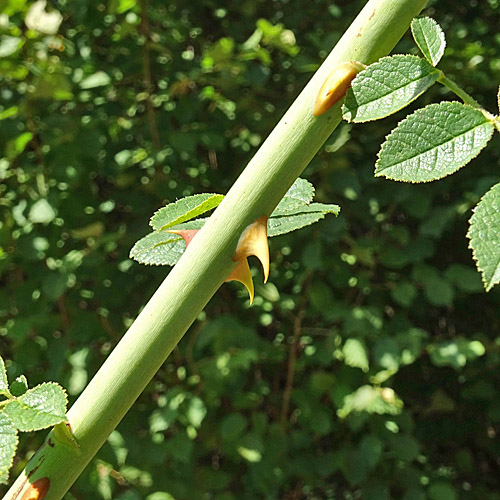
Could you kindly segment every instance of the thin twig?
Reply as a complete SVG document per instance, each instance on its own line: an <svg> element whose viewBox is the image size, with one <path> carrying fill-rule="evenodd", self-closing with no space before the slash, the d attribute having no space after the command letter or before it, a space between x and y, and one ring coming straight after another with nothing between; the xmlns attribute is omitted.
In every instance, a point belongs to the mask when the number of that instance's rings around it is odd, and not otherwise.
<svg viewBox="0 0 500 500"><path fill-rule="evenodd" d="M65 333L69 329L71 325L71 321L68 309L66 305L66 298L64 293L58 297L57 301L57 305L61 321L61 325Z"/></svg>
<svg viewBox="0 0 500 500"><path fill-rule="evenodd" d="M151 98L151 94L154 88L154 84L152 79L150 51L149 32L148 7L149 3L148 0L143 0L141 3L141 24L140 29L141 33L144 38L144 42L142 48L142 57L144 81L144 85L147 96L146 99L147 115L147 119L152 141L153 149L158 152L161 148L161 142L157 124L154 106Z"/></svg>
<svg viewBox="0 0 500 500"><path fill-rule="evenodd" d="M309 273L304 282L304 289L297 313L294 318L293 325L293 334L289 349L285 387L283 393L283 399L281 413L281 426L283 431L285 430L287 425L289 414L291 394L293 389L294 375L300 337L302 330L302 322L306 313L307 297L308 295L307 290L310 286L312 272Z"/></svg>

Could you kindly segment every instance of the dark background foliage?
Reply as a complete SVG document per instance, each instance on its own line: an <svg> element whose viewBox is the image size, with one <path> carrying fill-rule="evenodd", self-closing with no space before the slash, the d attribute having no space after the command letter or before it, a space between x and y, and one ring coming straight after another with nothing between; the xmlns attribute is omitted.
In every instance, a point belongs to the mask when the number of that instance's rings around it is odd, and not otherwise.
<svg viewBox="0 0 500 500"><path fill-rule="evenodd" d="M498 178L499 142L497 135L480 157L452 177L426 185L407 185L374 178L373 167L380 142L408 110L389 119L359 126L341 125L303 174L317 189L316 200L341 204L341 215L271 241L272 272L267 286L255 260L256 298L251 308L242 285L224 284L71 491L67 499L173 500L300 499L499 499L499 290L484 293L465 236L472 207ZM23 21L30 4L24 0L2 0L0 47L2 158L0 162L0 348L12 379L24 372L31 385L50 379L62 383L73 402L167 273L169 268L144 267L127 259L133 243L147 233L150 214L167 202L202 191L225 193L362 6L365 1L247 0L222 4L206 0L168 2L157 0L55 1L48 5L64 16L58 35L43 35L27 29ZM449 43L441 67L494 113L500 71L499 0L439 1L426 9L444 28ZM25 434L11 476L18 474L43 439L44 433ZM437 85L410 108L453 98ZM408 34L394 52L417 52Z"/></svg>

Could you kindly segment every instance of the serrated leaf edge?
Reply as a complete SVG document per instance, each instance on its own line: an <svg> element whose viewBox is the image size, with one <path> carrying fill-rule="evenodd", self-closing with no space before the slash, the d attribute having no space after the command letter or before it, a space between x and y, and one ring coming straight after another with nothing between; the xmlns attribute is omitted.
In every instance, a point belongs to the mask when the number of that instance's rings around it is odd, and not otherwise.
<svg viewBox="0 0 500 500"><path fill-rule="evenodd" d="M163 243L156 244L149 248L143 250L134 256L130 255L130 258L143 265L152 266L168 266L171 264L165 264L153 262L145 262L145 261L138 258L141 254L154 250L154 249L167 244L167 242ZM179 237L174 240L170 241L173 243L183 239Z"/></svg>
<svg viewBox="0 0 500 500"><path fill-rule="evenodd" d="M129 253L129 258L136 260L136 257L145 252L150 251L155 248L164 245L174 243L183 239L180 237L174 237L166 241L154 244L150 247L140 250L133 254L133 252L138 243L152 234L156 233L160 233L160 231L154 231L141 238L136 242L132 248ZM173 233L168 233L169 236Z"/></svg>
<svg viewBox="0 0 500 500"><path fill-rule="evenodd" d="M347 109L343 103L342 108L342 115L343 119L350 123L365 123L385 118L400 111L420 97L427 89L418 94L404 105L384 115L380 116L376 118L359 120L352 120L345 115L344 110ZM366 69L359 73L351 83L351 87L347 92L352 92L352 87L355 83L356 79L371 67L385 60L389 59L393 59L397 57L401 57L412 58L425 61L429 63L427 59L411 54L393 54L395 55L387 56L383 57L374 63L366 67ZM436 70L437 73L441 73L437 68ZM386 94L384 97L390 94Z"/></svg>
<svg viewBox="0 0 500 500"><path fill-rule="evenodd" d="M12 402L16 402L22 405L22 401L18 401L23 398L29 393L31 393L37 389L41 387L50 386L57 386L62 392L64 396L65 400L65 415L66 415L68 400L68 396L66 391L61 385L56 382L45 382L40 384L33 387L20 396L14 399L5 406L6 407ZM45 429L51 427L56 424L50 424L45 426L32 428L31 430L34 431ZM34 412L37 414L47 413L48 412L36 411ZM35 408L24 405L32 411ZM19 430L20 430L17 426L15 421L13 421L14 426ZM30 432L27 430L21 430L21 432ZM8 417L12 420L14 419Z"/></svg>
<svg viewBox="0 0 500 500"><path fill-rule="evenodd" d="M325 218L328 213L334 213L336 216L335 212L325 211L315 211L311 212L305 212L292 215L294 216L319 214L319 216L316 220L312 220L304 224L299 227L289 230L277 233L278 234L269 234L269 238L279 236L293 232L316 223ZM276 217L272 219L279 219L289 217L287 214L286 216Z"/></svg>
<svg viewBox="0 0 500 500"><path fill-rule="evenodd" d="M182 223L187 222L191 220L196 217L200 216L204 213L215 208L223 201L224 195L217 193L199 193L194 195L190 195L186 197L181 198L174 202L168 204L158 209L151 217L149 223L152 228L156 231L163 231L170 228ZM156 230L153 225L153 220L157 214L158 214L163 210L168 207L176 204L190 197L199 195L208 195L210 196L198 205L198 206L202 205L207 202L214 197L222 197L218 204L199 213L189 218L185 219L183 218L191 212L196 211L196 207L186 212L181 216L167 224Z"/></svg>
<svg viewBox="0 0 500 500"><path fill-rule="evenodd" d="M439 62L444 54L446 46L446 41L444 32L439 23L432 18L427 16L423 16L425 17L416 18L412 21L411 26L411 30L413 38L416 44L420 50L424 57L431 65L435 67ZM443 43L442 49L438 59L434 62L431 57L430 61L420 46L415 36L413 27L415 22L423 19L428 19L433 22L436 27L438 28L437 31L440 38ZM429 45L427 41L427 37L423 36L428 47ZM431 52L429 49L429 53Z"/></svg>
<svg viewBox="0 0 500 500"><path fill-rule="evenodd" d="M327 213L318 211L319 212L311 212L306 215L316 214L320 214L318 219L314 221L311 221L299 227L300 228L290 230L282 233L269 235L269 238L284 235L282 234L287 234L294 231L311 225L325 218L325 217ZM276 218L280 218L282 217L278 217ZM300 215L302 214L297 214Z"/></svg>
<svg viewBox="0 0 500 500"><path fill-rule="evenodd" d="M472 245L472 237L471 233L472 225L472 220L476 214L477 210L479 206L484 200L487 195L498 185L498 183L493 186L481 197L479 201L476 205L472 210L472 215L469 220L469 228L467 232L466 236L469 240L468 248L472 251L472 257L475 262L477 270L480 272L482 281L486 292L488 292L496 285L500 283L500 280L495 282L488 283L485 277L485 271L479 267L478 258L476 254L476 249ZM499 259L496 267L500 266L500 257Z"/></svg>
<svg viewBox="0 0 500 500"><path fill-rule="evenodd" d="M279 214L288 214L288 211L283 209L279 210L279 206L285 198L289 198L293 200L297 203L299 208L302 206L309 206L313 201L316 193L315 186L311 182L306 179L300 177L296 179L296 180L285 194L273 211L269 217L272 218L282 216L280 215L275 215L276 211ZM305 202L297 198L291 196L287 196L289 191L295 184L299 179L306 182L312 189L312 195L309 201ZM290 210L294 210L297 208L293 208Z"/></svg>
<svg viewBox="0 0 500 500"><path fill-rule="evenodd" d="M137 257L144 253L152 250L163 245L172 244L176 243L182 239L180 236L178 237L172 233L163 231L156 231L154 230L148 234L137 240L132 248L129 252L129 258L134 260L139 263L143 265L154 266L163 266L172 265L167 263L147 262L141 260ZM143 240L147 238L153 234L159 234L161 233L165 233L165 237L170 237L171 239L163 242L157 243L149 247L139 251L135 255L133 252L136 246ZM208 220L208 217L201 217L203 218L186 221L178 225L172 227L172 229L181 229L192 223Z"/></svg>
<svg viewBox="0 0 500 500"><path fill-rule="evenodd" d="M438 106L444 103L456 103L462 106L478 111L477 109L464 103L457 101L442 101L439 103L433 103L418 109L409 115L402 119L390 133L385 136L385 140L377 154L377 159L375 163L375 170L374 177L381 177L398 182L403 182L411 184L419 184L436 181L444 178L455 173L476 158L486 145L478 151L475 156L471 157L466 164L454 171L428 181L402 180L391 177L377 172L377 166L380 160L380 155L388 139L397 128L410 117L420 111L428 108L432 106ZM489 120L488 122L492 127L488 143L493 133L494 127ZM385 170L391 167L386 167Z"/></svg>
<svg viewBox="0 0 500 500"><path fill-rule="evenodd" d="M287 210L282 210L275 215L276 208L269 219L284 218L308 214L322 213L321 217L298 228L275 235L269 237L288 233L319 221L324 218L327 214L332 213L337 216L340 211L340 206L335 204L326 204L313 202L316 191L314 185L306 179L300 177L294 182L301 181L308 185L306 186L312 191L308 202L289 196L290 199L296 203L296 206ZM194 218L205 213L203 212L190 219L177 222L185 216L179 217L171 223L153 231L136 241L129 252L129 258L141 264L151 266L167 266L172 264L157 262L147 262L141 259L142 254L153 251L160 246L174 244L183 238L182 237L170 239L167 241L156 243L148 247L140 250L136 250L137 245L152 234L158 234L166 229L181 228L186 223L194 222L202 220ZM191 196L198 196L196 195L190 195L190 196L182 198L159 209L154 213L150 220L151 226L153 218L162 210L169 206L182 201ZM215 193L198 193L201 195L209 195L209 197L203 202L200 205L210 200L212 196L225 196ZM308 211L302 211L306 207L312 206L317 206L318 210ZM195 211L195 208L190 211ZM286 197L287 192L283 198Z"/></svg>
<svg viewBox="0 0 500 500"><path fill-rule="evenodd" d="M15 431L15 445L13 453L11 455L9 464L6 464L7 472L5 476L5 481L0 480L0 484L6 484L9 477L10 469L12 466L15 456L19 442L19 432L11 418L6 414L4 412L0 411L11 423L12 427Z"/></svg>
<svg viewBox="0 0 500 500"><path fill-rule="evenodd" d="M337 217L341 209L340 205L334 204L326 204L314 202L310 202L309 204L303 204L303 207L319 206L317 210L302 212L299 207L295 212L283 212L279 215L270 217L269 220L278 219L282 219L295 216L317 214L322 214L320 218L315 221L312 221L296 229L278 234L270 234L269 237L279 236L306 227L322 220L327 214L333 214ZM164 242L157 243L147 248L145 248L133 254L134 249L136 245L151 234L161 232L159 231L153 231L136 242L129 253L129 258L130 258L143 265L152 266L167 266L171 264L154 262L147 262L141 259L140 257L143 253L151 251L163 245L172 244L177 242L183 239L180 237Z"/></svg>
<svg viewBox="0 0 500 500"><path fill-rule="evenodd" d="M9 388L8 380L5 363L2 357L0 355L0 393L2 393L6 391L8 392L8 386ZM4 382L5 380L5 384L3 387L1 384L3 379Z"/></svg>
<svg viewBox="0 0 500 500"><path fill-rule="evenodd" d="M336 204L326 204L318 202L310 202L299 207L295 207L292 211L284 211L278 212L275 216L275 212L271 213L270 219L289 217L295 216L303 214L308 214L318 212L323 212L326 214L332 213L337 216L342 208ZM317 210L304 210L307 208L315 207L318 206Z"/></svg>

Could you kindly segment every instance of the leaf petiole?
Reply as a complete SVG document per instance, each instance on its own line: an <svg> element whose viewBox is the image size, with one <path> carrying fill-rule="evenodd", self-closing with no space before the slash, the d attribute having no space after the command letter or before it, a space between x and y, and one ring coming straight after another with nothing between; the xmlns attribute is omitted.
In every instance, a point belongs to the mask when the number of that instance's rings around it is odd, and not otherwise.
<svg viewBox="0 0 500 500"><path fill-rule="evenodd" d="M0 402L0 409L14 399L17 399L7 390L2 390L4 391L0 391L0 396L3 396L7 399L5 400Z"/></svg>
<svg viewBox="0 0 500 500"><path fill-rule="evenodd" d="M493 121L495 117L481 106L477 101L460 87L452 80L449 78L441 71L441 73L437 80L441 84L446 87L459 97L464 103L482 112L485 117L489 120Z"/></svg>

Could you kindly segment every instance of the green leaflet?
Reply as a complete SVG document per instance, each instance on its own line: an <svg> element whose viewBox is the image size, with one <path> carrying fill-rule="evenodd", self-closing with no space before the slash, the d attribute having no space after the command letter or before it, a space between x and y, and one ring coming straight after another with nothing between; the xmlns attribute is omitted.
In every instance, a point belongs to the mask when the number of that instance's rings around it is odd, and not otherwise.
<svg viewBox="0 0 500 500"><path fill-rule="evenodd" d="M343 406L336 412L340 418L344 418L353 412L361 412L381 414L387 414L396 415L400 413L403 406L403 402L397 396L392 389L380 387L375 387L364 385L351 394L345 397Z"/></svg>
<svg viewBox="0 0 500 500"><path fill-rule="evenodd" d="M85 89L92 89L100 86L104 86L109 85L112 81L111 77L103 71L97 71L97 72L87 77L80 82L80 88Z"/></svg>
<svg viewBox="0 0 500 500"><path fill-rule="evenodd" d="M342 350L345 364L349 366L359 368L364 372L368 372L369 366L368 353L365 344L361 341L357 339L353 338L348 338L345 343Z"/></svg>
<svg viewBox="0 0 500 500"><path fill-rule="evenodd" d="M136 242L130 252L130 257L142 264L151 265L168 265L172 266L176 264L184 252L185 248L185 244L183 240L180 236L164 231L154 231ZM201 229L207 218L203 218L176 226L175 229Z"/></svg>
<svg viewBox="0 0 500 500"><path fill-rule="evenodd" d="M6 154L9 159L13 159L20 155L24 151L26 147L33 138L33 134L30 132L25 132L15 138L7 142L6 147Z"/></svg>
<svg viewBox="0 0 500 500"><path fill-rule="evenodd" d="M435 83L440 75L440 71L436 69L424 59L410 55L397 55L383 58L369 66L354 79L346 95L345 103L342 108L343 116L347 121L359 123L383 118L403 108L413 101Z"/></svg>
<svg viewBox="0 0 500 500"><path fill-rule="evenodd" d="M172 266L176 264L183 252L185 246L181 237L172 233L162 232L153 232L138 240L131 250L129 256L140 263L148 265L168 265Z"/></svg>
<svg viewBox="0 0 500 500"><path fill-rule="evenodd" d="M467 237L471 240L469 245L473 252L473 256L476 261L478 270L481 272L486 291L492 290L493 286L500 282L500 183L492 187L483 197L474 209L473 214L470 220L470 225Z"/></svg>
<svg viewBox="0 0 500 500"><path fill-rule="evenodd" d="M313 203L296 209L295 213L290 213L286 215L274 217L274 213L268 221L268 237L276 236L297 230L314 223L324 218L326 214L331 213L338 215L340 208L338 205L329 205L317 203Z"/></svg>
<svg viewBox="0 0 500 500"><path fill-rule="evenodd" d="M19 110L18 106L12 106L5 109L5 110L0 113L0 120L3 120L8 118L17 116Z"/></svg>
<svg viewBox="0 0 500 500"><path fill-rule="evenodd" d="M157 211L151 219L150 224L155 231L160 231L165 230L199 216L217 207L225 196L211 193L204 193L187 197L166 206Z"/></svg>
<svg viewBox="0 0 500 500"><path fill-rule="evenodd" d="M14 424L17 429L21 431L30 431L37 430L49 427L66 420L66 413L67 397L63 388L57 383L50 382L41 384L29 390L21 396L9 402L3 407L2 411Z"/></svg>
<svg viewBox="0 0 500 500"><path fill-rule="evenodd" d="M366 464L367 469L372 470L380 463L384 454L384 442L378 437L374 434L366 434L361 440L359 444L359 449L360 455Z"/></svg>
<svg viewBox="0 0 500 500"><path fill-rule="evenodd" d="M447 340L431 344L427 348L431 361L436 366L450 366L457 370L459 370L465 366L467 362L471 361L485 354L486 351L484 346L479 340L472 340L462 337L458 337L451 340Z"/></svg>
<svg viewBox="0 0 500 500"><path fill-rule="evenodd" d="M0 39L0 57L3 58L10 56L16 52L24 45L25 41L20 37L12 36L2 35Z"/></svg>
<svg viewBox="0 0 500 500"><path fill-rule="evenodd" d="M299 177L287 192L271 215L271 217L278 216L283 214L290 213L299 208L310 203L313 200L315 191L314 186L308 181Z"/></svg>
<svg viewBox="0 0 500 500"><path fill-rule="evenodd" d="M435 67L443 55L446 45L445 36L440 26L434 19L427 17L413 19L411 25L411 29L414 39L427 61Z"/></svg>
<svg viewBox="0 0 500 500"><path fill-rule="evenodd" d="M487 144L493 132L493 125L481 112L458 102L442 102L438 104L432 104L415 112L399 123L382 146L376 164L375 175L406 182L427 182L439 179L453 173L473 159Z"/></svg>
<svg viewBox="0 0 500 500"><path fill-rule="evenodd" d="M4 412L0 412L0 484L4 484L7 483L8 473L13 461L18 442L17 430L12 422Z"/></svg>
<svg viewBox="0 0 500 500"><path fill-rule="evenodd" d="M182 255L185 249L185 243L180 236L167 232L166 229L201 229L206 221L206 218L184 222L216 207L223 200L223 195L207 194L199 194L182 199L161 209L152 217L151 221L154 231L136 242L130 252L130 257L142 264L151 265L175 265ZM293 231L314 223L325 217L326 214L332 213L338 215L340 209L339 205L316 203L311 203L314 196L314 186L305 179L298 178L287 192L271 215L268 221L268 238Z"/></svg>
<svg viewBox="0 0 500 500"><path fill-rule="evenodd" d="M139 240L130 251L130 257L142 264L151 265L175 265L185 251L185 244L182 238L174 234L163 231L161 232L153 232ZM314 203L296 209L296 213L290 213L276 217L271 217L268 221L268 237L273 237L293 231L314 223L325 217L326 214L331 213L338 215L340 209L339 205L331 205ZM175 227L175 229L200 229L207 219L199 219Z"/></svg>
<svg viewBox="0 0 500 500"><path fill-rule="evenodd" d="M444 274L445 278L455 286L456 288L469 294L478 293L482 292L484 288L480 275L476 270L471 267L456 263L452 263L446 270Z"/></svg>
<svg viewBox="0 0 500 500"><path fill-rule="evenodd" d="M438 307L451 307L453 303L455 293L453 288L449 282L439 276L431 277L425 281L423 287L424 295L429 303Z"/></svg>

